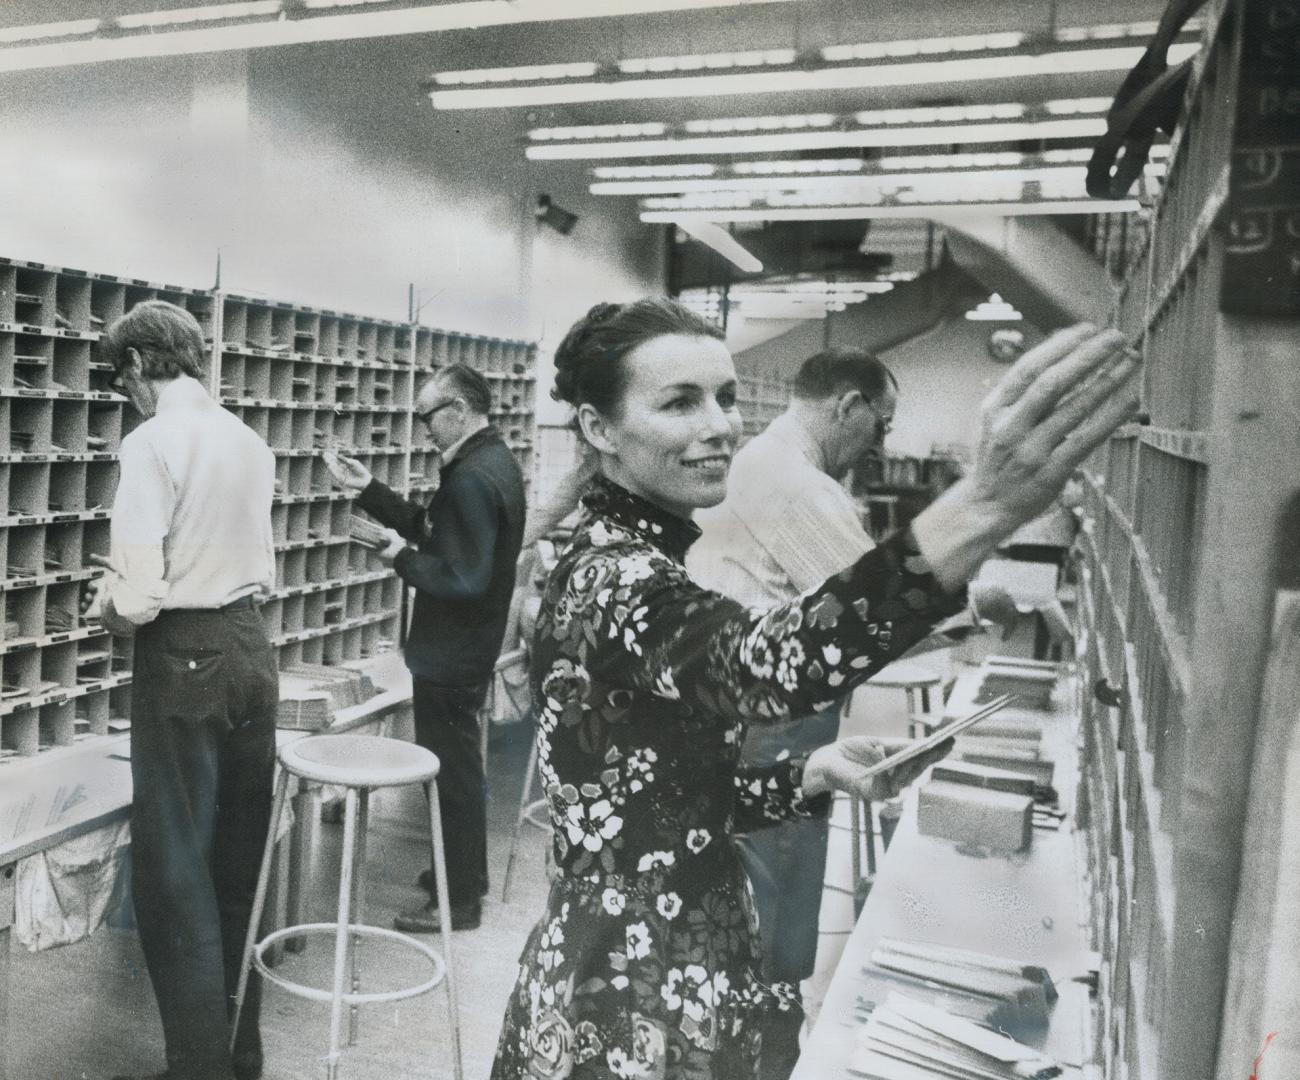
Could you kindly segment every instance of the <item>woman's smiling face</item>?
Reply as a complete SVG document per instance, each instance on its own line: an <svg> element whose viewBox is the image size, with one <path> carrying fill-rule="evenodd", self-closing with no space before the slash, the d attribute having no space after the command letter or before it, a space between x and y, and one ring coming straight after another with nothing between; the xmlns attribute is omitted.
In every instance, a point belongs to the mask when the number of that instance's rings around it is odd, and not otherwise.
<svg viewBox="0 0 1300 1080"><path fill-rule="evenodd" d="M736 375L731 356L724 343L711 337L671 334L649 339L627 353L620 362L625 366L626 386L615 416L603 416L587 405L579 413L585 432L602 455L604 471L608 478L681 517L689 518L693 509L716 505L725 497L728 472L743 424L736 406Z"/></svg>

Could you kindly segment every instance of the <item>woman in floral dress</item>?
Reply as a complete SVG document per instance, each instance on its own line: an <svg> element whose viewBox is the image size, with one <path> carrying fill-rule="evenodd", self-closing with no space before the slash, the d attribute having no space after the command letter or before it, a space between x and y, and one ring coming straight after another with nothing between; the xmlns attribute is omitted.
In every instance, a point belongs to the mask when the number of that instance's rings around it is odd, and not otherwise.
<svg viewBox="0 0 1300 1080"><path fill-rule="evenodd" d="M740 428L732 361L715 328L669 300L597 306L571 330L556 352L557 396L575 406L582 435L600 457L601 473L583 499L586 513L548 582L533 641L532 676L538 711L539 766L552 820L557 867L546 910L525 946L493 1067L493 1080L618 1077L642 1080L755 1080L765 1011L791 1007L793 988L759 982L755 909L731 836L794 815L826 815L832 787L881 798L914 778L933 757L893 775L862 781L860 773L882 755L871 739L848 739L762 769L738 767L746 727L815 713L903 652L965 603L962 583L1002 538L1053 498L1077 463L1131 412L1136 403L1117 336L1080 328L1056 336L1022 358L985 403L984 436L973 472L913 522L825 584L769 611L751 610L693 584L681 563L696 534L690 511L721 501Z"/></svg>

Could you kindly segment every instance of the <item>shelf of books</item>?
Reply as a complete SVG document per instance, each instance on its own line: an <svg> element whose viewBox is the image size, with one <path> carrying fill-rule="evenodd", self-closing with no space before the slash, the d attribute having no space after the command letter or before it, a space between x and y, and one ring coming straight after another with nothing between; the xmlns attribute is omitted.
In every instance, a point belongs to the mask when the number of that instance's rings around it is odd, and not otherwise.
<svg viewBox="0 0 1300 1080"><path fill-rule="evenodd" d="M333 485L320 452L333 448L361 460L376 478L418 499L435 488L437 463L414 419L413 404L421 379L441 365L462 361L482 371L493 384L493 419L530 477L534 437L535 346L528 342L489 338L211 290L198 290L0 257L0 607L0 764L129 727L130 640L114 638L79 614L80 583L100 573L88 557L109 551L109 525L120 442L139 419L124 398L108 389L112 371L95 353L104 327L144 299L166 299L194 313L209 345L208 390L266 441L276 456L276 493L272 513L276 553L276 588L260 608L282 665L360 660L396 647L401 636L402 582L349 535L353 501Z"/></svg>

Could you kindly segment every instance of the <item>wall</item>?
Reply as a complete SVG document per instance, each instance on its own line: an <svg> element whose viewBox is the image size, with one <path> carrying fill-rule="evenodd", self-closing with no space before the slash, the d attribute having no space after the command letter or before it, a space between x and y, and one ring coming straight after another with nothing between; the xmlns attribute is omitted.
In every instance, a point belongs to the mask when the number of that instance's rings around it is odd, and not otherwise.
<svg viewBox="0 0 1300 1080"><path fill-rule="evenodd" d="M893 454L926 456L934 445L960 444L972 448L978 439L980 419L979 404L1007 369L989 357L985 342L994 327L1007 324L969 321L957 313L930 330L880 355L899 379L900 391L893 430L887 440L887 450ZM1016 323L1032 342L1037 339L1032 327Z"/></svg>
<svg viewBox="0 0 1300 1080"><path fill-rule="evenodd" d="M0 76L0 254L185 285L212 286L219 250L225 288L389 318L405 319L409 283L415 286L424 323L553 342L590 303L662 290L662 235L637 223L633 208L619 200L596 201L562 171L541 173L524 160L521 138L529 119L515 111L437 115L418 87L433 68L430 38L417 37L102 65ZM543 190L581 218L567 238L541 228L532 217L533 199ZM444 67L455 42L438 37Z"/></svg>

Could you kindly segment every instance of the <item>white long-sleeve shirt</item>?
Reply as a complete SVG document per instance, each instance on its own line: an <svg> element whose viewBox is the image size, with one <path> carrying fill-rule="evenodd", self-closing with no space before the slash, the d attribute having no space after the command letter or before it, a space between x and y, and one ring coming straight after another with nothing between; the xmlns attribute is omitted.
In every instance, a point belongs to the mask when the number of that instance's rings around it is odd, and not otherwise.
<svg viewBox="0 0 1300 1080"><path fill-rule="evenodd" d="M106 575L106 596L119 616L139 626L149 622L163 609L216 608L247 595L273 588L275 567L271 514L276 458L262 439L210 397L198 380L182 375L161 390L155 414L123 439L120 454L120 478L113 505L110 560L116 572Z"/></svg>
<svg viewBox="0 0 1300 1080"><path fill-rule="evenodd" d="M751 607L767 607L787 601L847 567L875 546L862 525L856 503L843 487L825 472L820 448L787 413L782 415L740 449L732 463L725 500L720 505L695 512L694 520L703 533L687 553L686 566L692 577L700 584Z"/></svg>

